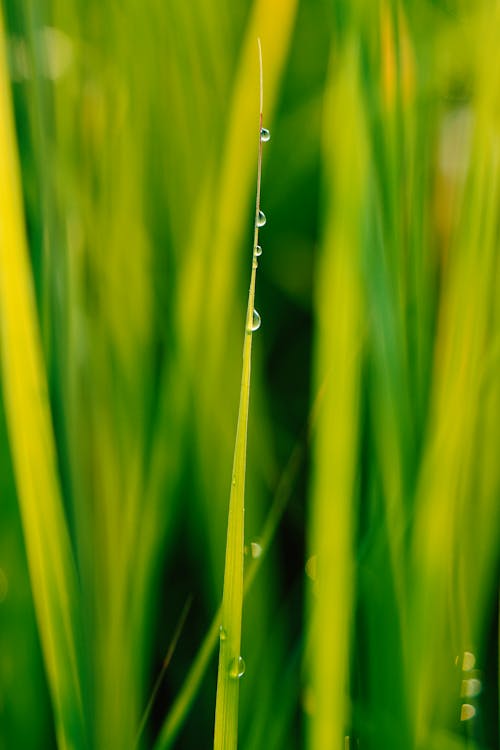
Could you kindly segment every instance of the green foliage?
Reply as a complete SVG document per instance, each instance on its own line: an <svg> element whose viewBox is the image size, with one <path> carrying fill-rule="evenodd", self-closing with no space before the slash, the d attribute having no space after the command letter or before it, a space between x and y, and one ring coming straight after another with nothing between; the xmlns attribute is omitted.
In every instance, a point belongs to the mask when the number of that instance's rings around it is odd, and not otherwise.
<svg viewBox="0 0 500 750"><path fill-rule="evenodd" d="M247 665L229 707L232 736L217 747L266 748L381 748L491 750L498 744L497 593L500 471L499 266L500 119L499 9L492 0L374 0L345 3L182 0L114 3L94 0L3 0L0 66L0 331L2 381L0 439L0 748L121 749L138 747L198 749L213 744L219 624L232 634L221 651L223 671L240 652ZM259 91L257 37L261 37L265 71L265 124L273 132L262 171L262 207L267 215L255 302L264 322L254 338L246 471L243 440L237 443L237 520L228 512L253 218ZM170 659L150 713L146 708L167 653ZM234 590L221 606L224 571ZM179 635L176 626L190 597L192 603ZM245 401L248 397L249 367L244 370Z"/></svg>

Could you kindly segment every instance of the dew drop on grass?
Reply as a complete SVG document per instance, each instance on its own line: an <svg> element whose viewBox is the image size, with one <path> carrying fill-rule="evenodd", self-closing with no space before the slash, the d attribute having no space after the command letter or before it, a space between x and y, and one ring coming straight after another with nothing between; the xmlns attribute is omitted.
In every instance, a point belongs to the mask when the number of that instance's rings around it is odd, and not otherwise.
<svg viewBox="0 0 500 750"><path fill-rule="evenodd" d="M460 721L467 721L473 718L476 714L476 710L474 706L465 702L461 707Z"/></svg>
<svg viewBox="0 0 500 750"><path fill-rule="evenodd" d="M251 558L256 559L260 557L262 553L262 547L259 542L255 541L252 541L250 545Z"/></svg>
<svg viewBox="0 0 500 750"><path fill-rule="evenodd" d="M260 245L256 245L255 247L254 254L257 258L258 257L262 255L262 248Z"/></svg>
<svg viewBox="0 0 500 750"><path fill-rule="evenodd" d="M313 555L306 560L305 569L306 574L312 581L316 581L317 577L317 555Z"/></svg>
<svg viewBox="0 0 500 750"><path fill-rule="evenodd" d="M219 635L220 641L225 641L227 637L227 635L226 631L223 627L222 624L219 629Z"/></svg>
<svg viewBox="0 0 500 750"><path fill-rule="evenodd" d="M260 133L260 138L261 142L268 142L270 139L270 132L269 130L265 128L261 128Z"/></svg>
<svg viewBox="0 0 500 750"><path fill-rule="evenodd" d="M230 667L229 674L232 679L240 679L245 672L246 665L242 657L240 656L232 660Z"/></svg>
<svg viewBox="0 0 500 750"><path fill-rule="evenodd" d="M259 210L256 222L256 226L260 228L261 227L263 227L266 223L266 217L263 211Z"/></svg>
<svg viewBox="0 0 500 750"><path fill-rule="evenodd" d="M481 680L474 678L470 678L472 679L463 680L461 687L461 696L469 698L475 697L479 695L482 689L482 685Z"/></svg>
<svg viewBox="0 0 500 750"><path fill-rule="evenodd" d="M463 671L469 671L473 669L475 665L476 661L475 656L472 652L465 651L463 655L462 668Z"/></svg>
<svg viewBox="0 0 500 750"><path fill-rule="evenodd" d="M254 309L253 312L252 322L251 326L247 328L248 333L249 332L253 332L259 329L261 325L261 318L258 312Z"/></svg>

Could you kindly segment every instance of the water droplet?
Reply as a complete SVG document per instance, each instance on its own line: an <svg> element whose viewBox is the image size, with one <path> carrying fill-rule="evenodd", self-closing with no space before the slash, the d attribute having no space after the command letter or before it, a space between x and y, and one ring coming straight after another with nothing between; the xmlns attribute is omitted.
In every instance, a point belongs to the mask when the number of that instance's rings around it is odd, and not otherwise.
<svg viewBox="0 0 500 750"><path fill-rule="evenodd" d="M245 672L246 666L243 659L240 655L238 658L233 659L230 666L229 673L230 677L234 679L240 679Z"/></svg>
<svg viewBox="0 0 500 750"><path fill-rule="evenodd" d="M263 142L267 142L269 141L271 136L269 130L265 128L261 128L260 133L260 140Z"/></svg>
<svg viewBox="0 0 500 750"><path fill-rule="evenodd" d="M474 706L470 704L466 703L461 706L460 721L466 721L471 719L476 715L476 710Z"/></svg>
<svg viewBox="0 0 500 750"><path fill-rule="evenodd" d="M262 248L260 245L256 245L255 247L254 254L257 258L258 257L262 255Z"/></svg>
<svg viewBox="0 0 500 750"><path fill-rule="evenodd" d="M227 635L226 631L223 627L222 624L219 629L219 635L220 641L224 641L227 639Z"/></svg>
<svg viewBox="0 0 500 750"><path fill-rule="evenodd" d="M305 569L306 575L313 581L315 581L317 577L317 555L312 555L306 562Z"/></svg>
<svg viewBox="0 0 500 750"><path fill-rule="evenodd" d="M461 696L469 698L476 697L480 693L482 689L482 685L481 680L474 678L470 679L464 680L463 679L461 687Z"/></svg>
<svg viewBox="0 0 500 750"><path fill-rule="evenodd" d="M252 324L247 330L249 331L247 332L253 332L259 329L261 325L261 318L258 312L254 309L253 313Z"/></svg>
<svg viewBox="0 0 500 750"><path fill-rule="evenodd" d="M261 556L263 549L262 551L262 546L257 541L253 541L250 545L250 549L252 558L256 559Z"/></svg>
<svg viewBox="0 0 500 750"><path fill-rule="evenodd" d="M258 228L263 227L266 223L266 217L263 211L259 210L257 218L256 225Z"/></svg>
<svg viewBox="0 0 500 750"><path fill-rule="evenodd" d="M465 651L463 655L462 668L463 671L469 671L473 669L475 665L476 661L475 656L472 652Z"/></svg>

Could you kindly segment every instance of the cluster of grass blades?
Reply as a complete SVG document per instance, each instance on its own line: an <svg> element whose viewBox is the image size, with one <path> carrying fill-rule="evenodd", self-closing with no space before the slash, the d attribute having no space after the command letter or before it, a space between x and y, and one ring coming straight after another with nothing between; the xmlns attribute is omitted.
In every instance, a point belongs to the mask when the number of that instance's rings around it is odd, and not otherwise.
<svg viewBox="0 0 500 750"><path fill-rule="evenodd" d="M498 67L489 44L499 16L489 4L449 12L428 6L423 11L407 3L378 2L369 8L356 5L338 23L325 111L324 150L326 202L317 302L316 378L331 377L316 441L309 549L317 558L317 574L310 592L310 628L306 659L309 693L308 747L340 747L433 748L493 747L498 738L493 706L498 692L491 660L496 650L489 629L494 621L495 577L498 563L498 470L480 447L499 441L490 419L500 392L486 373L497 346L498 284L498 160L495 143L499 125L493 113L499 90ZM477 672L460 670L464 653L472 653ZM468 81L459 93L452 90L456 80ZM442 54L445 42L452 54Z"/></svg>
<svg viewBox="0 0 500 750"><path fill-rule="evenodd" d="M213 745L218 750L330 750L493 750L498 744L498 546L500 474L500 252L500 68L497 51L500 13L494 0L356 0L352 2L185 0L110 3L99 0L1 0L0 42L0 748L86 750L186 750ZM265 324L252 355L252 418L248 420L258 238L261 176L272 221L266 228L257 307L265 310ZM262 106L256 39L265 51L266 125L272 125L273 145L262 164ZM251 282L246 315L248 231L255 222ZM240 355L244 325L243 376Z"/></svg>

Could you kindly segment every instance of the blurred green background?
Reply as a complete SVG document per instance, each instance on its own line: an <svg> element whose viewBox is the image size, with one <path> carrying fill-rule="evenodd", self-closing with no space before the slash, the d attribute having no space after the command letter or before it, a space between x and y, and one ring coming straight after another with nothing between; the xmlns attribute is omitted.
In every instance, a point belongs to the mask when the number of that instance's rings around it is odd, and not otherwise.
<svg viewBox="0 0 500 750"><path fill-rule="evenodd" d="M256 301L263 323L254 338L245 522L248 570L259 566L243 610L243 655L247 664L240 691L240 748L491 750L498 746L498 546L500 475L500 146L500 7L492 0L359 0L191 1L3 0L0 121L0 311L3 384L0 405L0 748L209 748L213 741L217 652L209 643L206 666L189 673L220 604L247 291L250 276L259 115L257 36L262 42L264 65L264 123L272 132L263 157L262 206L268 220L262 231ZM141 719L170 645L176 645L142 732ZM190 673L195 689L185 704L176 702ZM177 642L175 631L186 603L190 605ZM8 127L12 105L17 146Z"/></svg>

